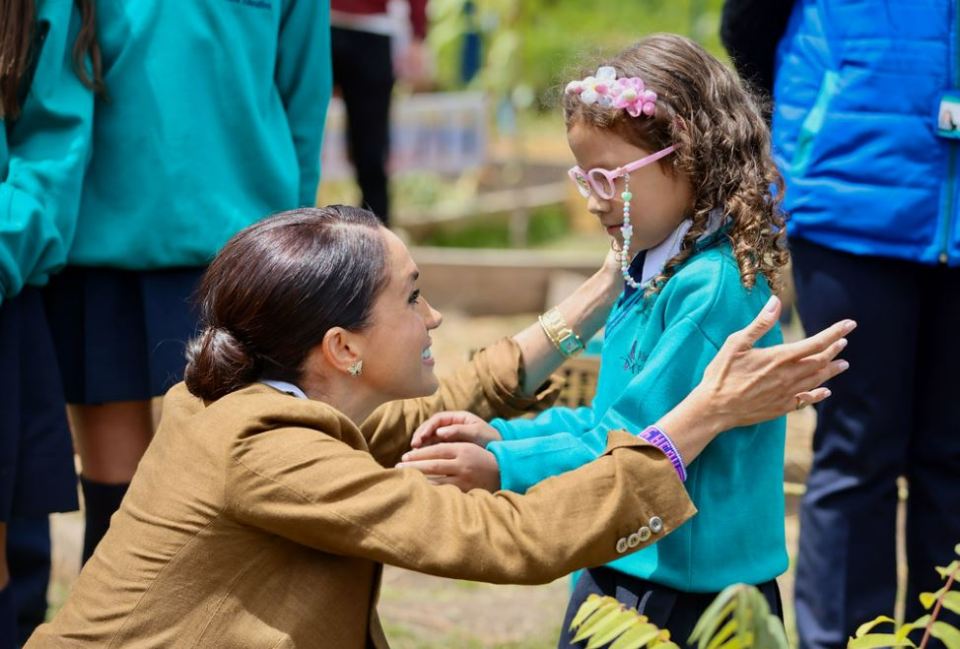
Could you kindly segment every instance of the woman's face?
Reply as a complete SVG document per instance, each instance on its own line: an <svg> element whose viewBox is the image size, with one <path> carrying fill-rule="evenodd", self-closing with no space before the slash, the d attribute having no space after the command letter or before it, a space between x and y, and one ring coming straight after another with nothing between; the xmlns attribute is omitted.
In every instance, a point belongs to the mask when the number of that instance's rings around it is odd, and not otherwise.
<svg viewBox="0 0 960 649"><path fill-rule="evenodd" d="M425 396L434 393L438 386L431 349L430 331L438 327L442 320L441 314L430 306L420 294L417 284L419 271L403 242L388 229L381 229L387 256L386 271L386 284L373 305L371 324L361 335L365 340L362 377L363 383L384 401Z"/></svg>
<svg viewBox="0 0 960 649"><path fill-rule="evenodd" d="M677 227L690 210L692 203L692 193L688 179L680 174L668 174L659 163L655 162L630 173L629 186L631 194L631 223L633 227L630 255L652 248L665 240ZM655 153L633 145L614 133L578 121L568 129L568 142L579 166L586 171L597 167L612 170ZM622 244L623 204L620 195L624 190L624 181L621 177L616 183L613 199L603 199L592 192L588 199L588 210L596 216L609 235Z"/></svg>

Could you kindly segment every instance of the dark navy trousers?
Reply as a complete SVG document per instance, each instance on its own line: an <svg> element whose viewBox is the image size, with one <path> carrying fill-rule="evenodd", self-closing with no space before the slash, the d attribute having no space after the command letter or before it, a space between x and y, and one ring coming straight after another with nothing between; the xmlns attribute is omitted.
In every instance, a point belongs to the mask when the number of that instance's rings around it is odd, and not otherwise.
<svg viewBox="0 0 960 649"><path fill-rule="evenodd" d="M796 619L802 649L843 648L858 625L881 614L892 615L896 589L895 538L898 476L906 476L909 487L906 528L908 566L907 621L922 614L917 594L939 589L943 584L933 567L951 562L954 544L960 543L960 268L925 266L904 261L846 254L799 239L791 240L799 313L806 331L815 332L844 317L859 322L843 354L852 368L829 383L833 396L819 405L812 468L801 507L796 582Z"/></svg>

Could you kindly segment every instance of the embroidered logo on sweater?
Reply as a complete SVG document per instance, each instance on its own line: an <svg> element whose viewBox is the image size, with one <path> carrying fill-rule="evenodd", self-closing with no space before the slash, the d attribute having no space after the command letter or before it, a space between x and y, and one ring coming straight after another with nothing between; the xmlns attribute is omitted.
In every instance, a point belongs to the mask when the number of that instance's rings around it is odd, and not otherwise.
<svg viewBox="0 0 960 649"><path fill-rule="evenodd" d="M635 339L631 346L629 353L623 357L624 363L624 369L629 371L634 375L638 374L646 360L646 355L641 352L638 352L637 347L638 343Z"/></svg>

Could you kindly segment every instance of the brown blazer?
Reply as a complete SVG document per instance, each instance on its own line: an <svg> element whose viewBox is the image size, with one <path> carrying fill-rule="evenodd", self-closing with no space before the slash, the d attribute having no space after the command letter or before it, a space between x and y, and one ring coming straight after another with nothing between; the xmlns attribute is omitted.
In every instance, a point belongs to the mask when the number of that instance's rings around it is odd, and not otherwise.
<svg viewBox="0 0 960 649"><path fill-rule="evenodd" d="M181 383L166 394L162 423L107 534L77 580L65 606L50 623L37 629L26 649L61 647L131 647L263 649L388 647L375 611L383 562L435 575L491 582L544 583L580 567L604 564L628 551L626 538L658 516L663 530L632 549L643 548L696 513L668 460L655 448L627 433L611 432L606 455L579 470L545 481L524 495L477 490L464 494L453 486L433 486L417 471L388 468L408 446L411 431L429 414L442 409L470 409L485 417L514 415L542 404L548 393L529 400L519 395L519 353L513 341L504 341L479 354L429 398L387 404L359 428L327 404L287 396L258 383L207 404L191 396Z"/></svg>

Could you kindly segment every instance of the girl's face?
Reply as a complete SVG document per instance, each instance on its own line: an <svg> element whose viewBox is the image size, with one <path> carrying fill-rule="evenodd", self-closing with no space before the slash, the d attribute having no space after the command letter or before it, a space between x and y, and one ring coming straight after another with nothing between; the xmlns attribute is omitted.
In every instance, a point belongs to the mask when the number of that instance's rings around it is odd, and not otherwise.
<svg viewBox="0 0 960 649"><path fill-rule="evenodd" d="M386 272L387 283L373 304L371 325L359 335L364 339L363 372L358 378L382 403L391 400L425 396L434 393L438 386L431 349L430 331L438 327L442 320L441 314L430 306L420 294L416 284L420 272L402 241L389 230L381 228L387 256Z"/></svg>
<svg viewBox="0 0 960 649"><path fill-rule="evenodd" d="M655 161L629 174L629 190L632 195L630 209L633 231L629 253L631 259L638 251L652 248L664 241L692 210L692 192L687 176L677 173L669 174ZM597 167L612 170L656 152L632 145L613 132L576 121L567 131L568 142L579 166L587 171ZM591 191L588 201L588 210L596 216L609 235L622 245L623 203L620 196L625 186L624 178L619 178L616 182L614 197L606 200Z"/></svg>

